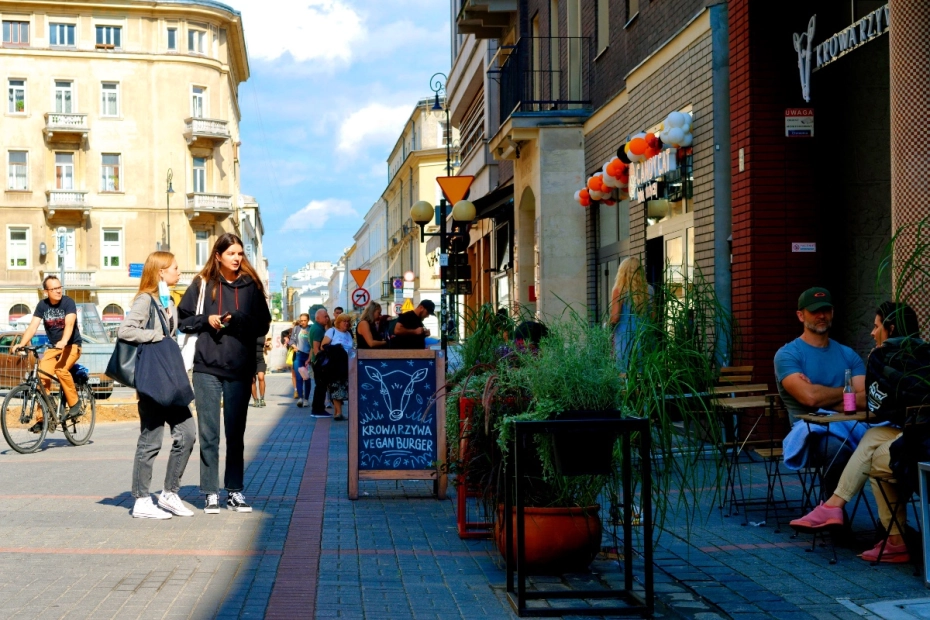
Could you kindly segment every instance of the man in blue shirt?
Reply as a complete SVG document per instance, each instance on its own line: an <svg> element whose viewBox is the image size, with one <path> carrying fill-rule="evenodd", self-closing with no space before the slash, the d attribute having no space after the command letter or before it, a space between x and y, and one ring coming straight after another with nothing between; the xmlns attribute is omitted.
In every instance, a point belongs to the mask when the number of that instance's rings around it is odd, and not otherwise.
<svg viewBox="0 0 930 620"><path fill-rule="evenodd" d="M822 287L805 290L799 298L797 316L804 327L801 336L781 347L775 355L774 363L778 390L791 416L823 409L842 411L845 371L850 368L858 409L865 410L865 366L862 360L852 349L829 338L834 312L830 292ZM857 435L843 436L829 433L824 435L812 434L810 438L819 438L820 442L808 442L809 462L812 466L829 465L823 481L823 491L828 496L835 488L837 480L858 442Z"/></svg>

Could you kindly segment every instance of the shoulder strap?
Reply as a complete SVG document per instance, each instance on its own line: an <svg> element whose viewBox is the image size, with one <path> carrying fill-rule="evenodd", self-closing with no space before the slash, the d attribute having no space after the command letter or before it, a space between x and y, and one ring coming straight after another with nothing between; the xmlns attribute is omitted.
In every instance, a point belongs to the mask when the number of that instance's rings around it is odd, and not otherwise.
<svg viewBox="0 0 930 620"><path fill-rule="evenodd" d="M206 285L206 281L201 275L201 282L196 313L197 315L202 314L204 306L204 301Z"/></svg>
<svg viewBox="0 0 930 620"><path fill-rule="evenodd" d="M164 316L163 313L157 310L157 303L153 295L149 295L151 300L150 313L154 309L160 320L164 333L167 338L171 338L170 331Z"/></svg>

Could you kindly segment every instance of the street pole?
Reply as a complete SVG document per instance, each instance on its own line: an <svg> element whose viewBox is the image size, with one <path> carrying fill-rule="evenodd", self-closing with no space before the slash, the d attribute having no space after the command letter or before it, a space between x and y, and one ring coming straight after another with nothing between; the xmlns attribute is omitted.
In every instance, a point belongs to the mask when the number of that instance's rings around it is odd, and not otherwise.
<svg viewBox="0 0 930 620"><path fill-rule="evenodd" d="M441 350L446 353L448 341L448 335L446 321L449 309L447 305L447 268L443 262L442 257L447 256L448 248L447 219L447 202L444 196L440 199L438 208L439 222L440 256L440 284L441 288L439 325ZM451 133L449 109L445 100L447 76L442 73L436 73L430 79L430 86L434 94L433 112L444 111L445 124L442 133L446 148L446 176L452 176L451 163ZM444 93L444 104L440 107L439 98L440 91Z"/></svg>
<svg viewBox="0 0 930 620"><path fill-rule="evenodd" d="M64 296L65 290L65 276L66 250L67 237L66 239L67 229L64 227L57 227L58 239L58 249L57 253L60 262L59 271L59 278L62 288L62 293Z"/></svg>
<svg viewBox="0 0 930 620"><path fill-rule="evenodd" d="M166 206L166 251L170 251L171 247L170 234L170 200L171 196L174 192L172 185L173 174L172 169L169 168L167 174Z"/></svg>

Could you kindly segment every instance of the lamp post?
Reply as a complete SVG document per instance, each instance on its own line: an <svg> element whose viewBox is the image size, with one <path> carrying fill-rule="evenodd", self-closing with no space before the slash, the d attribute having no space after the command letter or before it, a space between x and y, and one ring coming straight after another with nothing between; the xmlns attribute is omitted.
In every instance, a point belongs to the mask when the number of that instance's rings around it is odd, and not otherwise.
<svg viewBox="0 0 930 620"><path fill-rule="evenodd" d="M166 195L166 251L170 251L171 246L170 235L170 199L174 192L172 184L173 174L172 169L168 168L166 183L167 184Z"/></svg>

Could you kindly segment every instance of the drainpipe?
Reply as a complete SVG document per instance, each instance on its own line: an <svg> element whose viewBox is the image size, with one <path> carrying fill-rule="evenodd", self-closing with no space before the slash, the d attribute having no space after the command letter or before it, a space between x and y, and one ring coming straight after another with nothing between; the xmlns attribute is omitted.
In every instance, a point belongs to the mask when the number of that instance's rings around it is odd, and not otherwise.
<svg viewBox="0 0 930 620"><path fill-rule="evenodd" d="M732 315L732 283L730 242L732 226L731 200L732 196L730 122L729 69L728 11L725 3L709 6L712 38L712 89L713 93L714 155L714 288L720 305L725 315ZM720 367L731 364L732 331L726 330L727 325L718 325L718 333L726 336L717 340L716 361Z"/></svg>

